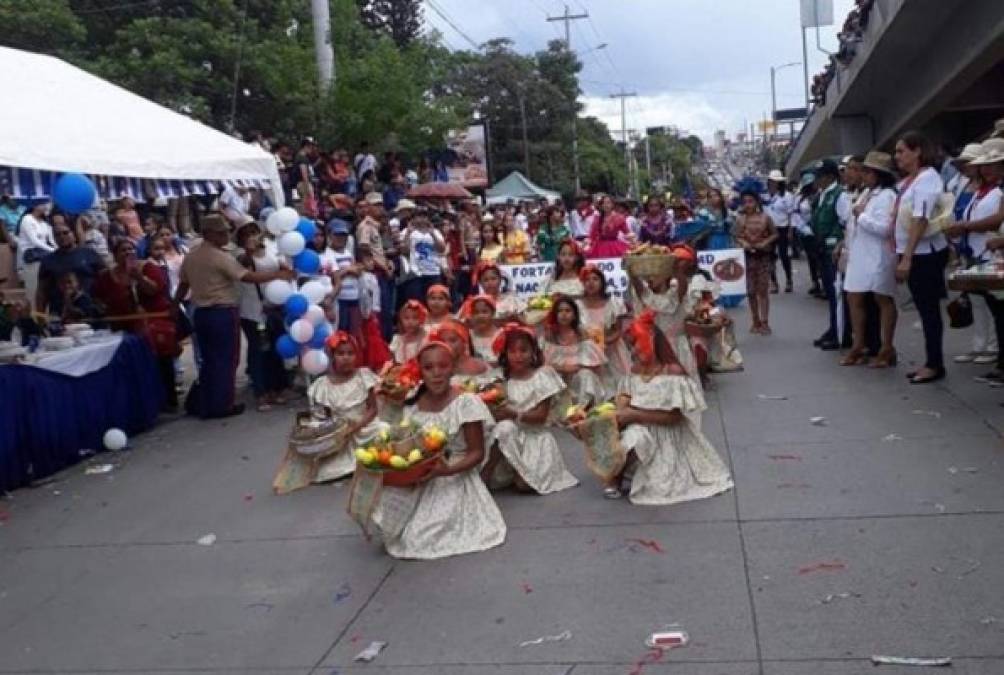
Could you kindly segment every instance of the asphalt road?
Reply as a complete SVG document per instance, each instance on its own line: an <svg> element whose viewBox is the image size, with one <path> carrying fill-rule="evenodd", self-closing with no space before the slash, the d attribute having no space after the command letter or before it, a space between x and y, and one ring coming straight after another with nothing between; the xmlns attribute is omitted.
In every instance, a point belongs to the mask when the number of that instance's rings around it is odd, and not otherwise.
<svg viewBox="0 0 1004 675"><path fill-rule="evenodd" d="M174 421L133 440L132 451L100 455L92 462L116 464L109 475L86 475L83 463L43 487L15 492L0 507L0 673L276 673L450 675L752 675L848 675L872 671L870 655L952 656L953 672L978 675L1004 674L1004 468L1002 444L1004 392L971 382L977 366L953 367L949 380L937 386L911 387L902 374L921 345L914 313L903 315L898 342L907 357L896 372L843 368L808 344L823 329L824 304L804 296L804 282L799 294L774 296L774 337L747 337L745 313L736 312L748 371L715 378L705 432L733 467L737 489L709 500L665 508L645 508L603 499L570 438L561 442L581 487L548 497L499 495L510 533L503 547L481 554L430 562L396 562L363 538L344 513L347 485L319 487L277 498L268 489L290 421L288 409L221 422ZM643 645L649 633L668 628L688 631L690 645L660 654ZM353 664L352 657L375 639L389 643L371 664ZM874 671L883 675L925 671L891 666ZM524 645L547 635L564 638ZM212 532L215 544L196 543Z"/></svg>

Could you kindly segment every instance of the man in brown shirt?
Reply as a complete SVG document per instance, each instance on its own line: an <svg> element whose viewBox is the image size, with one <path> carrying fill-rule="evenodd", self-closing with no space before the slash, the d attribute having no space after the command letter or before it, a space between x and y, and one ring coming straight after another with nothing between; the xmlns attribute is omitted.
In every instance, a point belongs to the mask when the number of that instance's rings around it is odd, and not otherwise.
<svg viewBox="0 0 1004 675"><path fill-rule="evenodd" d="M296 275L292 270L282 269L275 272L251 271L240 265L237 260L223 249L229 242L229 226L221 214L210 214L202 219L203 242L192 250L185 258L180 269L180 281L174 300L179 304L191 291L191 300L195 306L194 321L194 337L198 342L202 359L199 369L199 379L189 396L192 400L189 410L203 418L218 418L241 414L244 410L244 404L235 404L235 379L240 353L240 327L238 306L240 282L265 283L276 279L293 280Z"/></svg>

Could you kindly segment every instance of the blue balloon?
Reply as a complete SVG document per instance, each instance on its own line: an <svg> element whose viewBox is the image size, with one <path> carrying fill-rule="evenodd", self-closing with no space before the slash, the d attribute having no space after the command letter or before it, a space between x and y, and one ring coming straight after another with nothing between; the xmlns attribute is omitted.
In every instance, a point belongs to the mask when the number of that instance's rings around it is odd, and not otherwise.
<svg viewBox="0 0 1004 675"><path fill-rule="evenodd" d="M284 359L293 358L299 355L300 347L288 334L284 334L278 338L275 345L277 353Z"/></svg>
<svg viewBox="0 0 1004 675"><path fill-rule="evenodd" d="M314 250L306 249L299 254L293 257L292 261L295 269L300 272L306 275L311 275L316 273L320 267L320 259L318 255Z"/></svg>
<svg viewBox="0 0 1004 675"><path fill-rule="evenodd" d="M69 213L79 214L93 206L96 198L96 189L91 180L86 175L75 173L66 173L59 177L53 186L52 195L55 204L61 209Z"/></svg>
<svg viewBox="0 0 1004 675"><path fill-rule="evenodd" d="M285 304L287 318L293 318L294 320L302 316L307 310L310 304L308 299L304 295L297 293L290 295Z"/></svg>
<svg viewBox="0 0 1004 675"><path fill-rule="evenodd" d="M309 346L316 349L323 349L326 340L331 334L331 330L325 322L315 326L314 332L311 338L308 342Z"/></svg>
<svg viewBox="0 0 1004 675"><path fill-rule="evenodd" d="M299 232L307 243L311 242L316 233L316 227L313 221L307 218L301 218L298 223L294 231Z"/></svg>

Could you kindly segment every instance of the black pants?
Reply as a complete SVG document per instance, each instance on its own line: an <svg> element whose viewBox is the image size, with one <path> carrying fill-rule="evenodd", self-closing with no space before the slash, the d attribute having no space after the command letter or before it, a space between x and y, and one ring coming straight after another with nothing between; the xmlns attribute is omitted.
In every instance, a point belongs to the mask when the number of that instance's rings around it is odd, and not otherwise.
<svg viewBox="0 0 1004 675"><path fill-rule="evenodd" d="M178 408L178 399L176 385L176 375L174 365L174 357L170 356L158 356L156 360L164 395L164 408L172 411Z"/></svg>
<svg viewBox="0 0 1004 675"><path fill-rule="evenodd" d="M772 281L777 285L776 264L776 260L779 258L785 275L786 283L790 287L792 280L792 271L790 249L792 236L790 227L784 227L782 228L777 228L778 238L775 247L775 263L772 272Z"/></svg>
<svg viewBox="0 0 1004 675"><path fill-rule="evenodd" d="M1004 371L1004 300L998 299L988 292L985 297L993 317L998 343L997 370Z"/></svg>
<svg viewBox="0 0 1004 675"><path fill-rule="evenodd" d="M925 367L939 371L944 369L943 346L943 337L944 327L941 312L941 303L947 296L945 281L945 270L948 259L948 248L932 253L916 254L912 257L908 285L912 297L921 319L925 343L926 357Z"/></svg>
<svg viewBox="0 0 1004 675"><path fill-rule="evenodd" d="M801 235L802 246L805 252L812 284L815 288L820 285L820 278L819 259L814 237L810 235Z"/></svg>
<svg viewBox="0 0 1004 675"><path fill-rule="evenodd" d="M816 248L816 254L819 265L822 287L827 299L829 307L829 327L823 336L825 339L839 341L842 337L838 334L837 311L837 296L835 286L836 268L831 251L824 248Z"/></svg>

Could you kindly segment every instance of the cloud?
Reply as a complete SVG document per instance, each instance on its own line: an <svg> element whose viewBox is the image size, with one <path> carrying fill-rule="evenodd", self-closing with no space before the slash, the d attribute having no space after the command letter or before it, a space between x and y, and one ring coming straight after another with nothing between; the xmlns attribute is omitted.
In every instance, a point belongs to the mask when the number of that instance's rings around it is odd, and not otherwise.
<svg viewBox="0 0 1004 675"><path fill-rule="evenodd" d="M644 94L626 100L627 129L634 129L643 134L646 127L663 126L674 126L685 132L697 135L709 142L717 129L731 129L729 121L704 95L693 93L666 93ZM615 138L620 139L621 119L620 101L609 97L583 96L581 100L585 115L594 116L607 124Z"/></svg>

